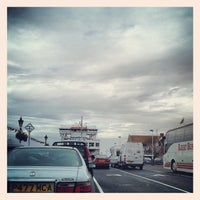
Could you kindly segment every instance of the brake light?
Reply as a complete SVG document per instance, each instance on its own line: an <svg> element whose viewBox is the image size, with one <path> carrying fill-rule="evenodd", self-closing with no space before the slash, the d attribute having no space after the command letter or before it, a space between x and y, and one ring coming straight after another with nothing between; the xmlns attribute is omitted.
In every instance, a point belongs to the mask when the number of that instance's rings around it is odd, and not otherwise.
<svg viewBox="0 0 200 200"><path fill-rule="evenodd" d="M75 193L76 192L78 193L91 192L92 188L90 182L78 182L76 185Z"/></svg>
<svg viewBox="0 0 200 200"><path fill-rule="evenodd" d="M59 193L70 193L74 192L74 189L75 183L71 183L61 182L63 183L59 183L58 182L56 191Z"/></svg>
<svg viewBox="0 0 200 200"><path fill-rule="evenodd" d="M71 193L75 192L78 193L91 192L92 188L90 182L83 182L71 183L63 182L65 183L61 182L63 183L58 183L57 185L56 192L61 193Z"/></svg>

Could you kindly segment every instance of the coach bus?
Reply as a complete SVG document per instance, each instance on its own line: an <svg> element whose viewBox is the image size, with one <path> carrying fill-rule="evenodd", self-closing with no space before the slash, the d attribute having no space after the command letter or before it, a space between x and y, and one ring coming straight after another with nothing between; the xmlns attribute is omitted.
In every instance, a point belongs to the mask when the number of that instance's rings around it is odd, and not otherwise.
<svg viewBox="0 0 200 200"><path fill-rule="evenodd" d="M165 135L165 141L164 143L165 153L163 157L163 167L167 169L171 169L173 172L180 171L188 172L193 173L193 123L191 123L186 125L167 131Z"/></svg>

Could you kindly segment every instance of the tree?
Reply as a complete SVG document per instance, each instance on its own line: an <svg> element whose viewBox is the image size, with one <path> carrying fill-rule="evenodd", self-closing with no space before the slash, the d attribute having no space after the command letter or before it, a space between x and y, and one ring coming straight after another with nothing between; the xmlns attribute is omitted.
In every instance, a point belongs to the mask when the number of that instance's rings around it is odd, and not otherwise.
<svg viewBox="0 0 200 200"><path fill-rule="evenodd" d="M19 141L21 144L21 141L25 141L26 143L28 136L25 132L24 134L21 130L18 130L16 134L16 137Z"/></svg>

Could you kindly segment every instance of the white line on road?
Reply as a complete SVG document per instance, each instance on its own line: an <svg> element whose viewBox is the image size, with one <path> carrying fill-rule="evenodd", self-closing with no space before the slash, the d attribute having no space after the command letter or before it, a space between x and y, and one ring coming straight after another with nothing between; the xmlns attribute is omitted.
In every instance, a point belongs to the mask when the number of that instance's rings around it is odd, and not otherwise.
<svg viewBox="0 0 200 200"><path fill-rule="evenodd" d="M167 175L159 174L155 174L152 176L158 176L163 177Z"/></svg>
<svg viewBox="0 0 200 200"><path fill-rule="evenodd" d="M120 170L115 168L115 170L119 170L120 171L128 174L139 178L145 179L149 181L157 183L161 185L163 185L167 187L172 188L176 190L183 191L181 192L190 193L188 191L175 187L161 182L148 178L134 174L124 171Z"/></svg>
<svg viewBox="0 0 200 200"><path fill-rule="evenodd" d="M119 177L123 175L118 174L106 174L106 176L118 176Z"/></svg>
<svg viewBox="0 0 200 200"><path fill-rule="evenodd" d="M93 179L100 193L104 193L101 187L95 178L94 176Z"/></svg>

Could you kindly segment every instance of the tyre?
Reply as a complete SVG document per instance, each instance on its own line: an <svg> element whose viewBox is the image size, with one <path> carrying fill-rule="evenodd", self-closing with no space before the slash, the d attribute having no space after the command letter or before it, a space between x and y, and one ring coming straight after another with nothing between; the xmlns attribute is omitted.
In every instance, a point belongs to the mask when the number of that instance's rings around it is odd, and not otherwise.
<svg viewBox="0 0 200 200"><path fill-rule="evenodd" d="M177 166L175 161L173 160L172 159L171 166L171 170L175 173L177 170Z"/></svg>

